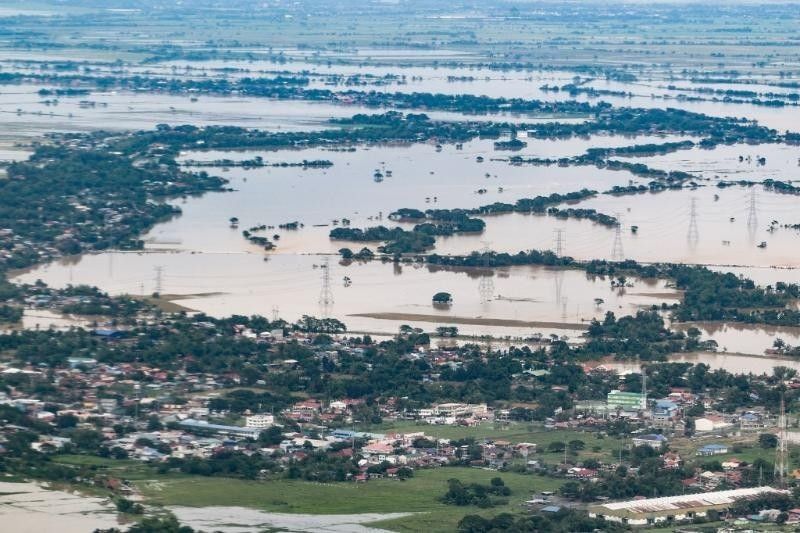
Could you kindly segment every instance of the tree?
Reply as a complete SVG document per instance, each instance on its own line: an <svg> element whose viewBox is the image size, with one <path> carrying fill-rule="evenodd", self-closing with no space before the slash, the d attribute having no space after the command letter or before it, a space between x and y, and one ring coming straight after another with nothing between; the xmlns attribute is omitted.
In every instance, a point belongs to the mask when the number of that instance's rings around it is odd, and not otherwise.
<svg viewBox="0 0 800 533"><path fill-rule="evenodd" d="M490 521L478 515L467 515L458 522L458 533L484 533L490 530Z"/></svg>
<svg viewBox="0 0 800 533"><path fill-rule="evenodd" d="M157 415L152 414L148 417L147 424L147 431L158 431L164 428Z"/></svg>
<svg viewBox="0 0 800 533"><path fill-rule="evenodd" d="M96 451L103 439L103 435L96 431L87 429L78 429L73 431L70 435L73 444L78 448L84 451Z"/></svg>
<svg viewBox="0 0 800 533"><path fill-rule="evenodd" d="M438 292L432 296L432 303L442 305L447 305L452 304L453 299L451 294L447 292Z"/></svg>
<svg viewBox="0 0 800 533"><path fill-rule="evenodd" d="M777 447L778 443L778 438L776 435L769 433L761 433L758 438L759 445L764 449L773 449Z"/></svg>
<svg viewBox="0 0 800 533"><path fill-rule="evenodd" d="M146 517L140 522L131 526L126 533L193 533L194 529L188 526L181 526L175 516L171 515L166 517Z"/></svg>
<svg viewBox="0 0 800 533"><path fill-rule="evenodd" d="M569 441L568 446L569 450L574 452L575 451L583 450L585 447L585 445L584 441L575 439L577 440L573 440Z"/></svg>

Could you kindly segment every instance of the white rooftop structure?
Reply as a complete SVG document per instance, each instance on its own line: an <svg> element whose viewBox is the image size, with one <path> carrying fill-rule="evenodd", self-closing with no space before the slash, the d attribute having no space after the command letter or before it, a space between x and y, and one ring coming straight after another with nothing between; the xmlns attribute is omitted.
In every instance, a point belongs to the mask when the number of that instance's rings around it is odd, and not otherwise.
<svg viewBox="0 0 800 533"><path fill-rule="evenodd" d="M590 508L590 516L603 516L607 519L614 521L620 521L634 525L640 525L648 523L658 523L670 516L676 520L690 519L696 516L704 516L708 509L725 509L740 500L753 499L769 494L785 494L789 492L765 486L693 494L598 504Z"/></svg>

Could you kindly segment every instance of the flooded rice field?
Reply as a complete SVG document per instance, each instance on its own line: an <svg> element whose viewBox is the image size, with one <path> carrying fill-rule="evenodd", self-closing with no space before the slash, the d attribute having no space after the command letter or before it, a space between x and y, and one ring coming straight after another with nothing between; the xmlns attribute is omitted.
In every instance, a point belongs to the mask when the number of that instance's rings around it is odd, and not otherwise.
<svg viewBox="0 0 800 533"><path fill-rule="evenodd" d="M323 271L320 267L328 256L277 254L265 261L259 254L233 253L184 253L112 253L84 256L74 261L45 265L16 277L17 282L33 282L40 278L57 287L73 284L95 284L114 294L151 294L155 288L155 264L161 267L162 294L182 296L177 304L214 315L247 314L270 315L275 307L286 320L296 320L305 314L334 316L346 323L350 330L393 334L401 324L410 324L431 331L440 325L456 325L462 334L526 337L534 332L574 336L583 330L591 319L612 311L619 315L635 313L637 309L665 302L677 302L680 295L666 287L665 282L629 280L630 288L613 288L608 278L592 278L577 270L553 270L542 267L517 267L495 271L439 269L427 266L373 262L342 264L335 257L329 266L334 303L328 306L320 305L320 290ZM439 291L451 292L454 303L441 308L432 304L432 296Z"/></svg>

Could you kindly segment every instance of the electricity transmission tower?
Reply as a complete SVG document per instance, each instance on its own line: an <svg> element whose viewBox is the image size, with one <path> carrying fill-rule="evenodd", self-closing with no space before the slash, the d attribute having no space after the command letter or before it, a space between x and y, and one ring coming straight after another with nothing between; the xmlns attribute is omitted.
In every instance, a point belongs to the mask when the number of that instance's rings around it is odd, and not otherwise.
<svg viewBox="0 0 800 533"><path fill-rule="evenodd" d="M696 198L692 198L691 200L689 228L687 233L687 237L688 241L692 244L696 244L699 239L699 231L697 223L697 213Z"/></svg>
<svg viewBox="0 0 800 533"><path fill-rule="evenodd" d="M748 204L748 215L747 222L748 228L754 228L757 224L756 191L754 187L751 192Z"/></svg>
<svg viewBox="0 0 800 533"><path fill-rule="evenodd" d="M161 295L163 288L163 277L164 267L159 265L154 267L155 273L155 285L154 292Z"/></svg>
<svg viewBox="0 0 800 533"><path fill-rule="evenodd" d="M561 308L561 316L562 322L567 322L567 305L568 299L563 296L563 291L564 271L559 269L555 271L554 279L555 287L555 304ZM558 228L554 230L554 238L553 250L557 257L563 257L566 242L566 230Z"/></svg>
<svg viewBox="0 0 800 533"><path fill-rule="evenodd" d="M614 261L622 261L625 259L622 241L622 219L620 213L616 213L615 216L617 220L617 223L615 227L615 235L612 250L611 259Z"/></svg>
<svg viewBox="0 0 800 533"><path fill-rule="evenodd" d="M272 320L273 322L277 322L279 319L279 309L277 306L273 306L272 309Z"/></svg>
<svg viewBox="0 0 800 533"><path fill-rule="evenodd" d="M554 229L554 253L559 257L563 256L564 249L566 244L566 233L564 229Z"/></svg>
<svg viewBox="0 0 800 533"><path fill-rule="evenodd" d="M319 302L323 308L327 312L327 308L334 303L330 279L330 262L327 256L321 266L322 272L322 285L320 293Z"/></svg>
<svg viewBox="0 0 800 533"><path fill-rule="evenodd" d="M775 480L779 487L784 487L786 479L788 467L787 432L787 423L785 411L785 402L783 394L781 400L780 413L778 425L778 444L776 450L776 455L774 475Z"/></svg>
<svg viewBox="0 0 800 533"><path fill-rule="evenodd" d="M480 277L478 286L481 302L485 303L493 300L495 287L494 288L493 272L490 272L489 275L483 276ZM482 251L485 254L490 252L489 242L483 242L484 245Z"/></svg>

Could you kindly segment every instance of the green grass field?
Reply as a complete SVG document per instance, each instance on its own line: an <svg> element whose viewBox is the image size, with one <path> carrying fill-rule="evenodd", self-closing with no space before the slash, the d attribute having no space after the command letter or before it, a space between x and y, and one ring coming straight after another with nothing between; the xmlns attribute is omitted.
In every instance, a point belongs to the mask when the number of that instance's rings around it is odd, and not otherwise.
<svg viewBox="0 0 800 533"><path fill-rule="evenodd" d="M361 428L366 431L377 432L423 432L427 435L439 438L456 439L471 437L477 440L486 438L494 440L505 440L513 443L528 442L537 444L538 453L530 458L551 462L563 462L563 454L545 452L551 442L568 442L574 440L579 440L585 442L585 448L578 454L578 459L593 458L603 461L613 461L625 443L623 439L608 436L602 437L596 432L573 430L555 430L527 424L510 424L506 426L499 426L489 423L471 427L421 424L411 421L397 421Z"/></svg>
<svg viewBox="0 0 800 533"><path fill-rule="evenodd" d="M379 523L381 527L399 531L452 531L465 514L490 514L519 511L521 503L537 492L556 490L562 482L538 476L504 473L475 468L458 467L418 470L414 477L406 481L383 479L370 481L365 484L344 483L325 484L288 480L266 481L248 481L233 479L178 476L161 476L135 482L148 503L169 506L241 506L274 512L320 514L337 514L405 512L416 513L408 517ZM465 482L487 483L495 476L500 476L513 491L508 504L487 510L470 507L447 506L437 499L447 491L447 479L457 478Z"/></svg>

